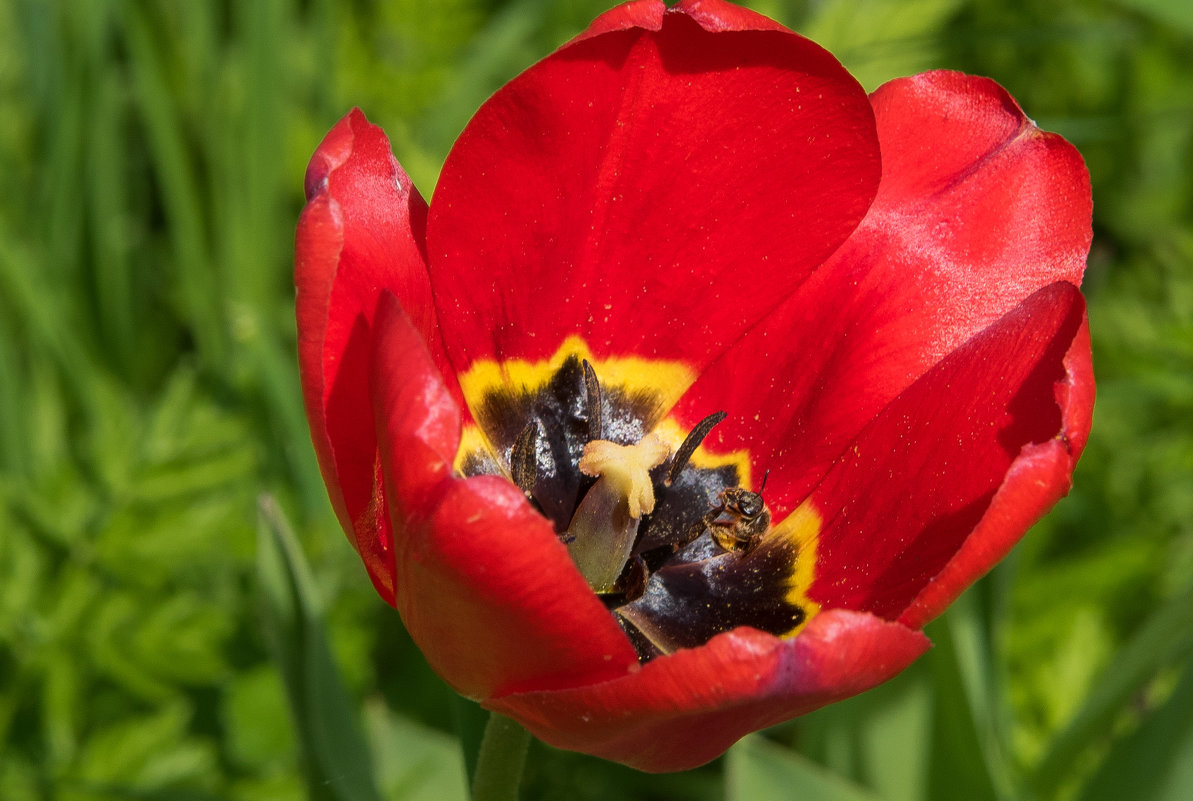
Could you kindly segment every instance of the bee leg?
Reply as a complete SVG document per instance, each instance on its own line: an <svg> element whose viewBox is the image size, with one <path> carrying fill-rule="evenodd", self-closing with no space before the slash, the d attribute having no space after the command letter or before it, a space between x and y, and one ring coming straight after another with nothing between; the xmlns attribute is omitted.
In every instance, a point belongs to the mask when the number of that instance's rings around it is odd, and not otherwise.
<svg viewBox="0 0 1193 801"><path fill-rule="evenodd" d="M742 547L739 554L744 557L748 555L756 549L763 539L763 532L756 532L750 536L742 543Z"/></svg>
<svg viewBox="0 0 1193 801"><path fill-rule="evenodd" d="M706 529L711 531L722 527L716 524L717 519L725 512L725 507L723 503L718 503L710 508L701 518L699 524L701 531L697 533L697 536Z"/></svg>

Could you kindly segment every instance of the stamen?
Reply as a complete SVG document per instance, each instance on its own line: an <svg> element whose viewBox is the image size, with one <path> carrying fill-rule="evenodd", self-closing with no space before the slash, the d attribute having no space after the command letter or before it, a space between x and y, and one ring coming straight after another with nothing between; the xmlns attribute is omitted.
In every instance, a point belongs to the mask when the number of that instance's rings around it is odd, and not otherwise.
<svg viewBox="0 0 1193 801"><path fill-rule="evenodd" d="M522 430L512 447L510 457L511 479L528 497L532 496L537 475L536 452L536 443L539 431L537 422L533 420Z"/></svg>
<svg viewBox="0 0 1193 801"><path fill-rule="evenodd" d="M600 440L602 436L603 423L602 416L602 402L600 386L594 368L587 360L583 360L584 379L586 391L586 403L588 419L588 441Z"/></svg>
<svg viewBox="0 0 1193 801"><path fill-rule="evenodd" d="M579 462L579 471L590 476L600 476L613 486L628 502L629 515L636 519L653 511L655 503L654 491L648 471L664 462L671 450L658 434L652 433L644 437L635 445L621 445L605 440L598 440L588 443Z"/></svg>
<svg viewBox="0 0 1193 801"><path fill-rule="evenodd" d="M677 452L664 482L664 486L670 487L686 465L691 456L715 425L719 424L728 414L723 411L718 411L708 416L699 422L686 437Z"/></svg>

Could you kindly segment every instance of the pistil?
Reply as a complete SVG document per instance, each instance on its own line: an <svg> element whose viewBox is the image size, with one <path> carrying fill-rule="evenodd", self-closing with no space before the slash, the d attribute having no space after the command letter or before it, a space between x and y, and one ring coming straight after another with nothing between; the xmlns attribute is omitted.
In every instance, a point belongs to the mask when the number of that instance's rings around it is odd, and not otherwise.
<svg viewBox="0 0 1193 801"><path fill-rule="evenodd" d="M655 500L653 485L649 474L650 470L662 464L670 454L670 449L658 434L652 433L642 438L638 443L631 445L621 445L605 440L597 440L587 443L578 466L584 475L605 477L627 498L630 517L639 518L653 511Z"/></svg>
<svg viewBox="0 0 1193 801"><path fill-rule="evenodd" d="M581 473L599 478L582 500L573 517L565 535L571 557L590 585L598 593L612 592L632 552L641 518L654 510L655 499L650 470L664 463L670 454L670 449L659 435L651 433L633 445L621 445L605 440L595 440L586 445L579 466Z"/></svg>

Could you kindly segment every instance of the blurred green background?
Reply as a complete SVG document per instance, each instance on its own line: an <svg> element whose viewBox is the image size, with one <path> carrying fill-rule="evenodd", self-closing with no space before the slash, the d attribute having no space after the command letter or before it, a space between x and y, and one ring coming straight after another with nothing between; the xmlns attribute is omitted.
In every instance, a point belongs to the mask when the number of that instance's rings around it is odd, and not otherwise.
<svg viewBox="0 0 1193 801"><path fill-rule="evenodd" d="M580 30L606 3L515 0L160 0L0 0L0 169L11 192L0 193L0 800L30 799L462 799L465 775L456 726L473 737L478 716L431 675L392 611L378 600L331 514L309 443L296 376L290 266L305 163L324 133L353 104L389 131L396 152L426 197L452 140L488 93ZM1099 389L1095 429L1073 493L999 568L928 629L937 648L892 684L747 740L726 758L686 775L653 776L535 744L525 782L526 799L1193 799L1193 290L1193 5L1184 0L762 0L751 5L830 47L869 89L894 76L940 66L990 75L1007 87L1042 127L1062 132L1084 152L1094 180L1096 236L1087 279Z"/></svg>

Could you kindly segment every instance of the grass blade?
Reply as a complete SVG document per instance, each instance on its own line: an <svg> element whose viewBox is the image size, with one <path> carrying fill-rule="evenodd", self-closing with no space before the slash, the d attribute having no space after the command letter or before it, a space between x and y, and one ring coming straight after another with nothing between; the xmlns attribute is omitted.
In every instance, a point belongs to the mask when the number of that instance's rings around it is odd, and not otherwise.
<svg viewBox="0 0 1193 801"><path fill-rule="evenodd" d="M815 799L819 801L877 801L877 797L857 785L842 778L806 757L770 742L763 737L755 735L745 738L728 753L726 768L726 801L755 801L759 799Z"/></svg>
<svg viewBox="0 0 1193 801"><path fill-rule="evenodd" d="M311 798L330 801L380 801L369 752L356 713L357 706L342 681L325 634L313 581L298 545L278 505L266 496L259 503L258 573L263 593L265 628L285 682L297 728L304 747Z"/></svg>
<svg viewBox="0 0 1193 801"><path fill-rule="evenodd" d="M1090 693L1085 704L1070 723L1054 740L1048 752L1038 765L1030 783L1042 797L1050 796L1061 782L1071 775L1075 761L1093 744L1106 734L1114 718L1133 695L1164 666L1187 654L1193 647L1193 629L1188 624L1189 611L1193 606L1193 586L1189 586L1154 613L1131 642L1124 647L1100 681Z"/></svg>
<svg viewBox="0 0 1193 801"><path fill-rule="evenodd" d="M1193 797L1193 665L1188 665L1176 690L1164 705L1147 718L1137 730L1117 744L1102 762L1101 767L1088 783L1080 797L1080 801L1115 801L1126 798L1146 798L1158 801L1179 801Z"/></svg>

